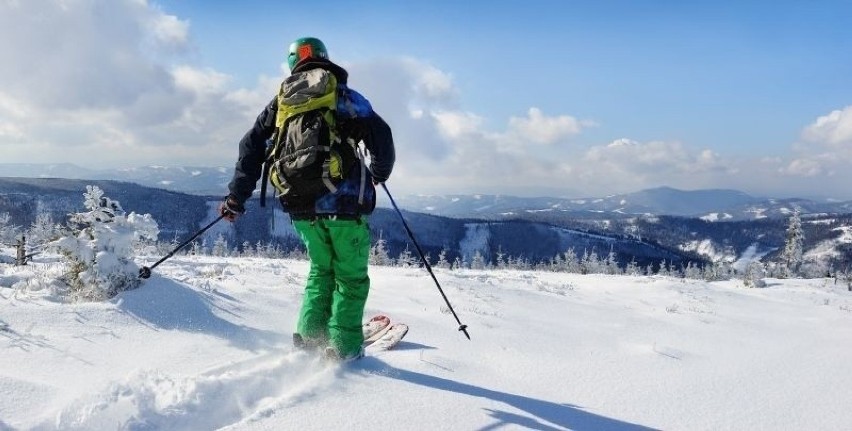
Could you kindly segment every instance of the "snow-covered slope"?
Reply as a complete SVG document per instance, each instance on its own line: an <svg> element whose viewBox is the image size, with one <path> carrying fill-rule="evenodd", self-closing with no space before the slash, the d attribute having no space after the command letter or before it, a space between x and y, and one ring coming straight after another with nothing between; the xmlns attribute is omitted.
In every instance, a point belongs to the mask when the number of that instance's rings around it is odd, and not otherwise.
<svg viewBox="0 0 852 431"><path fill-rule="evenodd" d="M766 289L746 289L737 281L711 283L654 277L599 276L509 271L437 271L437 276L473 340L464 338L428 276L421 268L371 268L372 290L366 312L383 313L410 324L411 332L397 350L376 354L345 366L328 365L289 346L308 263L302 261L176 257L164 263L142 287L104 303L62 304L48 288L33 292L31 286L42 286L50 264L37 262L27 267L0 266L0 429L24 429L313 430L336 429L453 430L496 429L595 430L677 429L749 430L848 429L852 416L847 404L852 375L852 292L830 280L770 280Z"/></svg>

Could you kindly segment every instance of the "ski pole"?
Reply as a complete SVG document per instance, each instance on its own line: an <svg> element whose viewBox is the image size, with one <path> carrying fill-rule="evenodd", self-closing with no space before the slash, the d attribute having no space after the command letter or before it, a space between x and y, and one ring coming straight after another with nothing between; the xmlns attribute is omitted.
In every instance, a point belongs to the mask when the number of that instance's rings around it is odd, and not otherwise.
<svg viewBox="0 0 852 431"><path fill-rule="evenodd" d="M413 233L402 214L389 191L385 183L380 183L382 187L388 196L394 208L399 216L408 235L415 247L425 267L431 276L444 300L459 326L458 330L464 333L464 334L470 341L470 336L467 331L467 325L462 324L458 316L454 310L436 277L419 244L416 240Z"/></svg>
<svg viewBox="0 0 852 431"><path fill-rule="evenodd" d="M151 266L143 266L139 271L139 278L146 279L151 276L151 270L155 268L167 259L171 258L174 254L197 238L199 236L205 232L215 224L224 218L226 214L223 214L197 232L189 239L179 245L167 255L159 260Z"/></svg>

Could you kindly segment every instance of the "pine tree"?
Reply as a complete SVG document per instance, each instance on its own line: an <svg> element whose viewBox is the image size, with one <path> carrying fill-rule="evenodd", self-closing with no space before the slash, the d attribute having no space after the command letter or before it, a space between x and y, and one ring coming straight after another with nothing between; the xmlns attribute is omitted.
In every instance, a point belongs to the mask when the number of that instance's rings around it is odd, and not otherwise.
<svg viewBox="0 0 852 431"><path fill-rule="evenodd" d="M445 247L444 250L443 248L439 254L438 259L438 260L434 266L437 268L448 269L450 268L450 264L447 260L447 250Z"/></svg>
<svg viewBox="0 0 852 431"><path fill-rule="evenodd" d="M657 274L661 276L670 276L671 274L669 263L665 260L664 259L661 263L658 271Z"/></svg>
<svg viewBox="0 0 852 431"><path fill-rule="evenodd" d="M389 256L386 243L381 234L375 244L371 247L369 260L370 264L376 265L389 266L393 264L393 260Z"/></svg>
<svg viewBox="0 0 852 431"><path fill-rule="evenodd" d="M95 186L87 186L87 191L84 195L87 212L71 214L67 235L52 242L47 246L58 251L67 259L69 268L64 278L75 298L81 298L99 300L109 298L122 291L134 288L139 285L139 267L133 262L135 242L156 240L159 231L157 224L149 214L141 215L134 213L126 214L118 202L106 197L101 189Z"/></svg>
<svg viewBox="0 0 852 431"><path fill-rule="evenodd" d="M691 279L702 279L702 271L700 267L696 264L694 262L690 261L684 271L684 277Z"/></svg>
<svg viewBox="0 0 852 431"><path fill-rule="evenodd" d="M479 250L476 250L472 258L471 263L471 269L475 269L479 270L486 269L487 265L483 256Z"/></svg>
<svg viewBox="0 0 852 431"><path fill-rule="evenodd" d="M453 265L453 269L457 270L463 268L463 260L460 258L462 257L457 256L454 260Z"/></svg>
<svg viewBox="0 0 852 431"><path fill-rule="evenodd" d="M747 267L744 274L743 279L743 284L747 287L765 287L766 285L763 279L765 272L764 266L761 262L757 261L752 261Z"/></svg>
<svg viewBox="0 0 852 431"><path fill-rule="evenodd" d="M505 269L507 265L506 262L506 256L504 252L502 251L502 247L499 247L497 252L496 255L496 265L498 269Z"/></svg>
<svg viewBox="0 0 852 431"><path fill-rule="evenodd" d="M627 275L632 276L641 275L641 270L637 264L635 260L635 257L633 257L630 262L628 262L624 270L624 274Z"/></svg>
<svg viewBox="0 0 852 431"><path fill-rule="evenodd" d="M397 259L397 266L404 267L410 267L415 266L416 262L411 252L407 246L400 254Z"/></svg>
<svg viewBox="0 0 852 431"><path fill-rule="evenodd" d="M14 242L14 240L18 233L19 227L11 224L11 215L8 213L0 213L0 243L5 243L10 244Z"/></svg>
<svg viewBox="0 0 852 431"><path fill-rule="evenodd" d="M622 273L622 272L618 265L617 258L615 253L611 246L611 249L604 263L604 269L603 267L605 273L611 275L617 275Z"/></svg>
<svg viewBox="0 0 852 431"><path fill-rule="evenodd" d="M586 251L580 263L581 269L581 274L596 274L603 273L603 266L599 257L595 251L590 252Z"/></svg>
<svg viewBox="0 0 852 431"><path fill-rule="evenodd" d="M802 227L799 209L797 206L790 218L786 234L786 240L784 250L781 256L781 260L784 266L784 277L792 277L797 275L802 263L804 240L804 233Z"/></svg>
<svg viewBox="0 0 852 431"><path fill-rule="evenodd" d="M36 246L38 246L57 239L61 234L61 227L54 223L49 213L43 213L38 214L35 220L28 231L28 238L30 242Z"/></svg>
<svg viewBox="0 0 852 431"><path fill-rule="evenodd" d="M220 257L226 257L229 253L229 249L228 244L223 234L219 233L214 242L211 252L213 256Z"/></svg>
<svg viewBox="0 0 852 431"><path fill-rule="evenodd" d="M580 264L576 253L573 248L569 248L566 252L563 253L563 257L565 268L564 270L569 273L580 273L582 269Z"/></svg>

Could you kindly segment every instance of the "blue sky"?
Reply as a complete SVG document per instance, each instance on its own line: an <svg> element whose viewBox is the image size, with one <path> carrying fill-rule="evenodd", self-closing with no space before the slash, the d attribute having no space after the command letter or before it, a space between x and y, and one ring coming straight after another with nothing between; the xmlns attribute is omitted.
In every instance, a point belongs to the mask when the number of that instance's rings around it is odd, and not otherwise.
<svg viewBox="0 0 852 431"><path fill-rule="evenodd" d="M850 199L852 148L852 38L852 2L817 1L775 2L582 1L466 2L343 1L79 0L35 0L2 3L1 46L17 67L0 77L0 143L11 162L65 160L91 167L98 164L233 165L236 142L282 78L287 44L296 37L311 35L325 40L333 59L351 70L350 85L366 94L393 127L400 156L394 181L406 192L592 195L627 192L664 185L682 188L735 188L756 194L825 196ZM74 88L73 97L64 97L61 112L53 112L45 100L57 100L36 78L51 77L58 93ZM52 148L62 139L83 150L60 158ZM28 117L48 112L48 127ZM45 149L35 158L23 150L34 146ZM47 23L51 39L33 30ZM79 65L57 74L50 72L79 60ZM67 61L40 62L34 53Z"/></svg>
<svg viewBox="0 0 852 431"><path fill-rule="evenodd" d="M172 0L159 2L165 10L189 17L204 61L249 82L260 71L274 72L289 36L310 34L326 40L334 57L345 60L402 55L420 58L451 74L460 90L462 106L500 123L534 105L549 113L566 112L601 122L606 127L588 134L588 140L622 137L619 130L641 139L679 139L745 154L767 154L795 138L803 123L852 101L852 56L843 55L852 40L852 2L729 2L627 1L421 2L380 1L362 2L319 2L323 18L293 11L292 2ZM547 88L533 88L525 77L533 75L547 84Z"/></svg>

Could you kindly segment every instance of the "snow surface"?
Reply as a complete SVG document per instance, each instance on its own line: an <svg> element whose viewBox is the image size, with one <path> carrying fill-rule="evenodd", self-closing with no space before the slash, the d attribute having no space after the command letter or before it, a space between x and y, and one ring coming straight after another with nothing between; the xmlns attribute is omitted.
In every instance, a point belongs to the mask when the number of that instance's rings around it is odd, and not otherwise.
<svg viewBox="0 0 852 431"><path fill-rule="evenodd" d="M736 259L736 255L731 251L726 253L724 249L718 251L712 240L708 239L702 240L694 240L680 246L680 249L686 251L692 251L704 256L714 262L734 262ZM753 252L754 247L753 246L749 248Z"/></svg>
<svg viewBox="0 0 852 431"><path fill-rule="evenodd" d="M839 236L836 238L823 241L815 245L812 249L807 251L803 257L808 260L823 261L829 260L840 255L839 249L847 244L852 244L852 227L848 226L841 226L832 230L839 232Z"/></svg>
<svg viewBox="0 0 852 431"><path fill-rule="evenodd" d="M308 264L304 261L176 256L161 265L141 287L106 302L68 304L57 301L55 295L28 287L27 280L51 263L34 263L26 267L0 266L0 429L132 430L310 430L349 429L417 430L642 430L849 430L852 422L849 400L852 380L852 292L831 280L767 280L767 289L746 289L740 281L708 282L667 278L591 275L500 270L435 272L473 340L465 339L430 278L421 268L371 267L372 289L366 313L384 313L411 326L410 332L398 349L374 354L347 365L330 365L289 345Z"/></svg>
<svg viewBox="0 0 852 431"><path fill-rule="evenodd" d="M702 220L712 222L716 222L716 221L732 219L734 217L726 212L721 214L717 212L713 212L699 218Z"/></svg>

